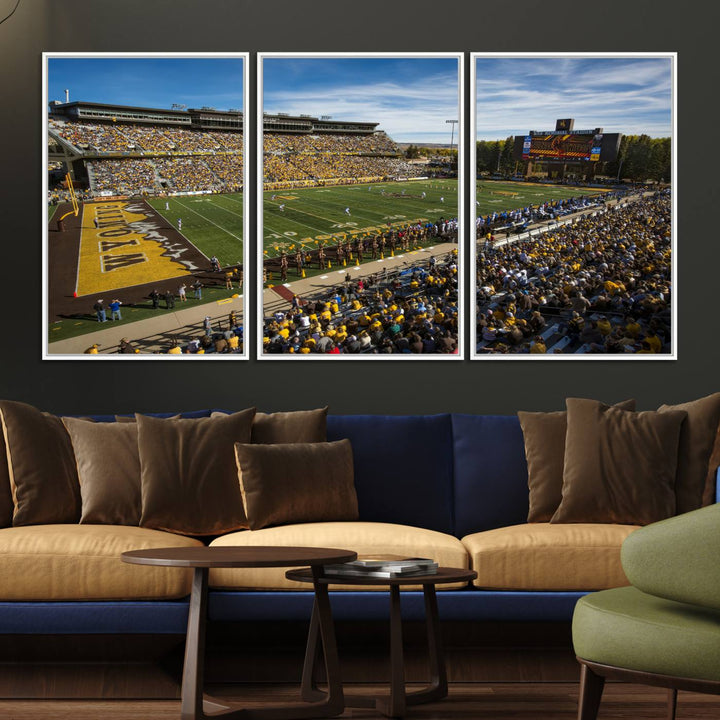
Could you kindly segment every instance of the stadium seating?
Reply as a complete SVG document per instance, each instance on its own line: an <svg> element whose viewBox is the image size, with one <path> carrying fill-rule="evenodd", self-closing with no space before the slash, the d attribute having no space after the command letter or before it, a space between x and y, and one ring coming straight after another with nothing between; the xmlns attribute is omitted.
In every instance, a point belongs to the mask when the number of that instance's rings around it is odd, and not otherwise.
<svg viewBox="0 0 720 720"><path fill-rule="evenodd" d="M363 180L378 180L394 177L418 177L425 171L405 161L399 148L384 132L368 135L287 135L280 133L265 133L263 141L264 163L264 178L267 190L277 188L279 183L286 187L298 184L304 186L323 183L329 180L352 182Z"/></svg>
<svg viewBox="0 0 720 720"><path fill-rule="evenodd" d="M71 145L77 153L86 158L90 191L98 193L124 195L139 193L174 192L220 192L237 191L243 185L243 132L199 131L182 128L124 123L111 123L63 121L51 119L49 123L51 138L61 140Z"/></svg>

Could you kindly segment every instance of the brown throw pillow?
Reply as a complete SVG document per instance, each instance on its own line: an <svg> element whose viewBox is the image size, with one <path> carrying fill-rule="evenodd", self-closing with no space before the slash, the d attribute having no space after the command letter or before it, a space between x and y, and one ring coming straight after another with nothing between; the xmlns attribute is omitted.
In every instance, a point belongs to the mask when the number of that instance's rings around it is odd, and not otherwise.
<svg viewBox="0 0 720 720"><path fill-rule="evenodd" d="M8 469L13 500L13 526L39 524L78 523L81 507L80 490L72 446L69 435L60 419L26 404L12 401L0 401L0 412L6 443Z"/></svg>
<svg viewBox="0 0 720 720"><path fill-rule="evenodd" d="M666 412L631 412L607 406L592 400L568 398L566 402L568 413L563 482L562 501L551 522L556 523L604 523L644 525L672 516L676 510L674 489L681 427L688 414L682 411Z"/></svg>
<svg viewBox="0 0 720 720"><path fill-rule="evenodd" d="M12 523L14 508L9 471L6 445L1 422L0 424L0 528L10 527Z"/></svg>
<svg viewBox="0 0 720 720"><path fill-rule="evenodd" d="M62 419L72 441L79 479L82 504L81 523L138 526L140 518L141 501L140 464L138 449L138 432L136 423L94 423L67 417Z"/></svg>
<svg viewBox="0 0 720 720"><path fill-rule="evenodd" d="M694 401L672 406L663 404L657 411L661 413L676 411L686 411L687 418L681 429L676 483L675 490L678 514L688 512L699 508L703 505L709 465L720 420L720 392Z"/></svg>
<svg viewBox="0 0 720 720"><path fill-rule="evenodd" d="M523 432L528 470L529 504L528 523L549 522L561 503L562 496L565 442L567 427L567 411L545 412L529 412L521 411L517 413ZM635 400L631 399L614 405L614 407L630 411L635 411Z"/></svg>
<svg viewBox="0 0 720 720"><path fill-rule="evenodd" d="M243 502L249 528L255 530L272 525L313 522L358 520L358 504L354 481L352 446L348 439L334 442L263 445L251 444L235 444L235 450Z"/></svg>
<svg viewBox="0 0 720 720"><path fill-rule="evenodd" d="M269 413L257 413L253 423L251 438L251 442L258 444L305 443L325 442L327 438L326 431L328 407L312 410ZM227 414L216 410L210 417L221 417Z"/></svg>
<svg viewBox="0 0 720 720"><path fill-rule="evenodd" d="M188 535L216 535L247 527L236 469L234 447L237 442L246 443L250 441L252 423L255 412L254 408L220 418L178 419L161 419L137 415L138 443L141 471L142 512L140 526Z"/></svg>

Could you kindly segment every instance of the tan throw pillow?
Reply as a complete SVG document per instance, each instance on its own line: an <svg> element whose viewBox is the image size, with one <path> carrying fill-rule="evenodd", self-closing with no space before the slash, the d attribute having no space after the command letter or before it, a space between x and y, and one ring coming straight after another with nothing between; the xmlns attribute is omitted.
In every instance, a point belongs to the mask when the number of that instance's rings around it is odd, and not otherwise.
<svg viewBox="0 0 720 720"><path fill-rule="evenodd" d="M64 417L63 421L72 441L79 479L82 504L81 523L138 526L140 518L141 501L140 464L138 449L138 432L136 423L93 423L78 419Z"/></svg>
<svg viewBox="0 0 720 720"><path fill-rule="evenodd" d="M81 507L80 490L72 446L69 435L60 419L26 404L12 401L0 401L0 414L6 442L7 461L14 508L13 526L40 524L78 523Z"/></svg>
<svg viewBox="0 0 720 720"><path fill-rule="evenodd" d="M678 514L688 512L699 508L703 505L709 465L720 420L720 392L694 401L672 406L663 404L657 411L661 413L676 411L686 411L687 418L681 429L676 484L675 489Z"/></svg>
<svg viewBox="0 0 720 720"><path fill-rule="evenodd" d="M246 443L250 441L252 423L255 412L254 408L220 418L178 419L161 419L137 415L138 443L141 471L142 512L140 526L188 535L216 535L247 527L236 469L234 446L237 442Z"/></svg>
<svg viewBox="0 0 720 720"><path fill-rule="evenodd" d="M675 512L674 489L681 427L688 414L682 411L666 412L631 412L607 406L592 400L568 398L566 404L568 412L563 481L562 502L550 522L557 523L609 523L644 525L672 516Z"/></svg>
<svg viewBox="0 0 720 720"><path fill-rule="evenodd" d="M312 410L269 413L257 413L253 423L251 438L251 443L262 444L295 443L308 443L325 442L327 438L326 431L328 407ZM222 417L228 413L218 411L211 413L211 417Z"/></svg>
<svg viewBox="0 0 720 720"><path fill-rule="evenodd" d="M336 442L263 445L237 443L235 447L238 473L244 507L250 529L255 530L272 525L313 522L358 520L358 504L354 481L353 459L351 443L345 439Z"/></svg>
<svg viewBox="0 0 720 720"><path fill-rule="evenodd" d="M545 412L529 412L521 411L517 413L523 432L528 472L529 504L528 523L549 522L559 506L562 499L563 476L567 415L567 411ZM614 407L630 411L635 411L635 399L617 403Z"/></svg>

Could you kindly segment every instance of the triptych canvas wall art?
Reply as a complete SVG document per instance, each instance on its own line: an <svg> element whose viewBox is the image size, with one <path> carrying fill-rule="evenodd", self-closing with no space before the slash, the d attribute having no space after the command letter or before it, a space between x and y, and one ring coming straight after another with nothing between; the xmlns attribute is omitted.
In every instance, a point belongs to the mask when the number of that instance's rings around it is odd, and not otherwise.
<svg viewBox="0 0 720 720"><path fill-rule="evenodd" d="M259 53L256 78L249 78L249 54L116 54L48 53L44 57L43 117L44 359L286 360L290 362L346 360L669 359L676 358L675 93L673 54L573 55L472 54L466 79L463 53ZM257 116L248 114L250 92L257 96ZM258 163L250 168L250 147Z"/></svg>

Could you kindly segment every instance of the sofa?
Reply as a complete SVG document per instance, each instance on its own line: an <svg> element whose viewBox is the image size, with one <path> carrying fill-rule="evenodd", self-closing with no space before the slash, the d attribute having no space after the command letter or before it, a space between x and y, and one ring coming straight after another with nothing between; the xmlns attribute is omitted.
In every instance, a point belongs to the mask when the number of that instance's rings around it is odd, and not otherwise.
<svg viewBox="0 0 720 720"><path fill-rule="evenodd" d="M441 618L456 620L570 620L575 603L584 593L627 584L620 563L620 547L634 525L557 525L526 522L528 511L527 471L521 427L517 417L447 414L427 416L328 416L327 440L351 439L359 513L359 523L311 523L238 532L212 539L210 545L281 544L346 547L362 554L389 553L432 557L443 565L475 569L479 575L473 586L442 589L439 599ZM140 528L99 525L47 525L0 529L0 566L3 578L17 577L0 591L0 633L178 633L185 629L190 577L187 572L169 569L129 567L118 562L121 551L146 547L201 544L201 540ZM284 581L284 571L218 571L210 576L210 620L243 620L304 619L309 616L313 596L305 586ZM334 589L331 594L336 619L372 619L385 616L386 602L382 592ZM422 593L405 592L404 612L409 620L423 616ZM92 416L96 422L115 421L114 416ZM209 415L209 411L189 414L194 417Z"/></svg>
<svg viewBox="0 0 720 720"><path fill-rule="evenodd" d="M298 545L346 548L364 555L386 554L433 557L440 565L474 569L479 576L471 585L439 587L438 602L441 620L459 623L570 623L577 600L588 592L628 585L620 560L621 543L638 527L630 524L528 522L528 472L523 434L518 417L454 414L420 416L328 415L327 441L351 440L359 520L350 522L312 522L234 532L208 538L182 536L143 527L82 524L51 524L0 528L0 573L5 580L0 589L0 636L183 635L186 626L191 575L186 569L131 566L119 560L122 551L176 545ZM286 581L283 569L217 570L211 571L208 618L211 624L308 621L314 596L307 586ZM374 621L388 618L388 594L381 589L359 589L331 585L331 600L335 621ZM410 621L424 618L423 596L419 588L403 592L402 617ZM183 417L208 417L212 410L183 413ZM97 423L115 422L115 416L90 416Z"/></svg>

